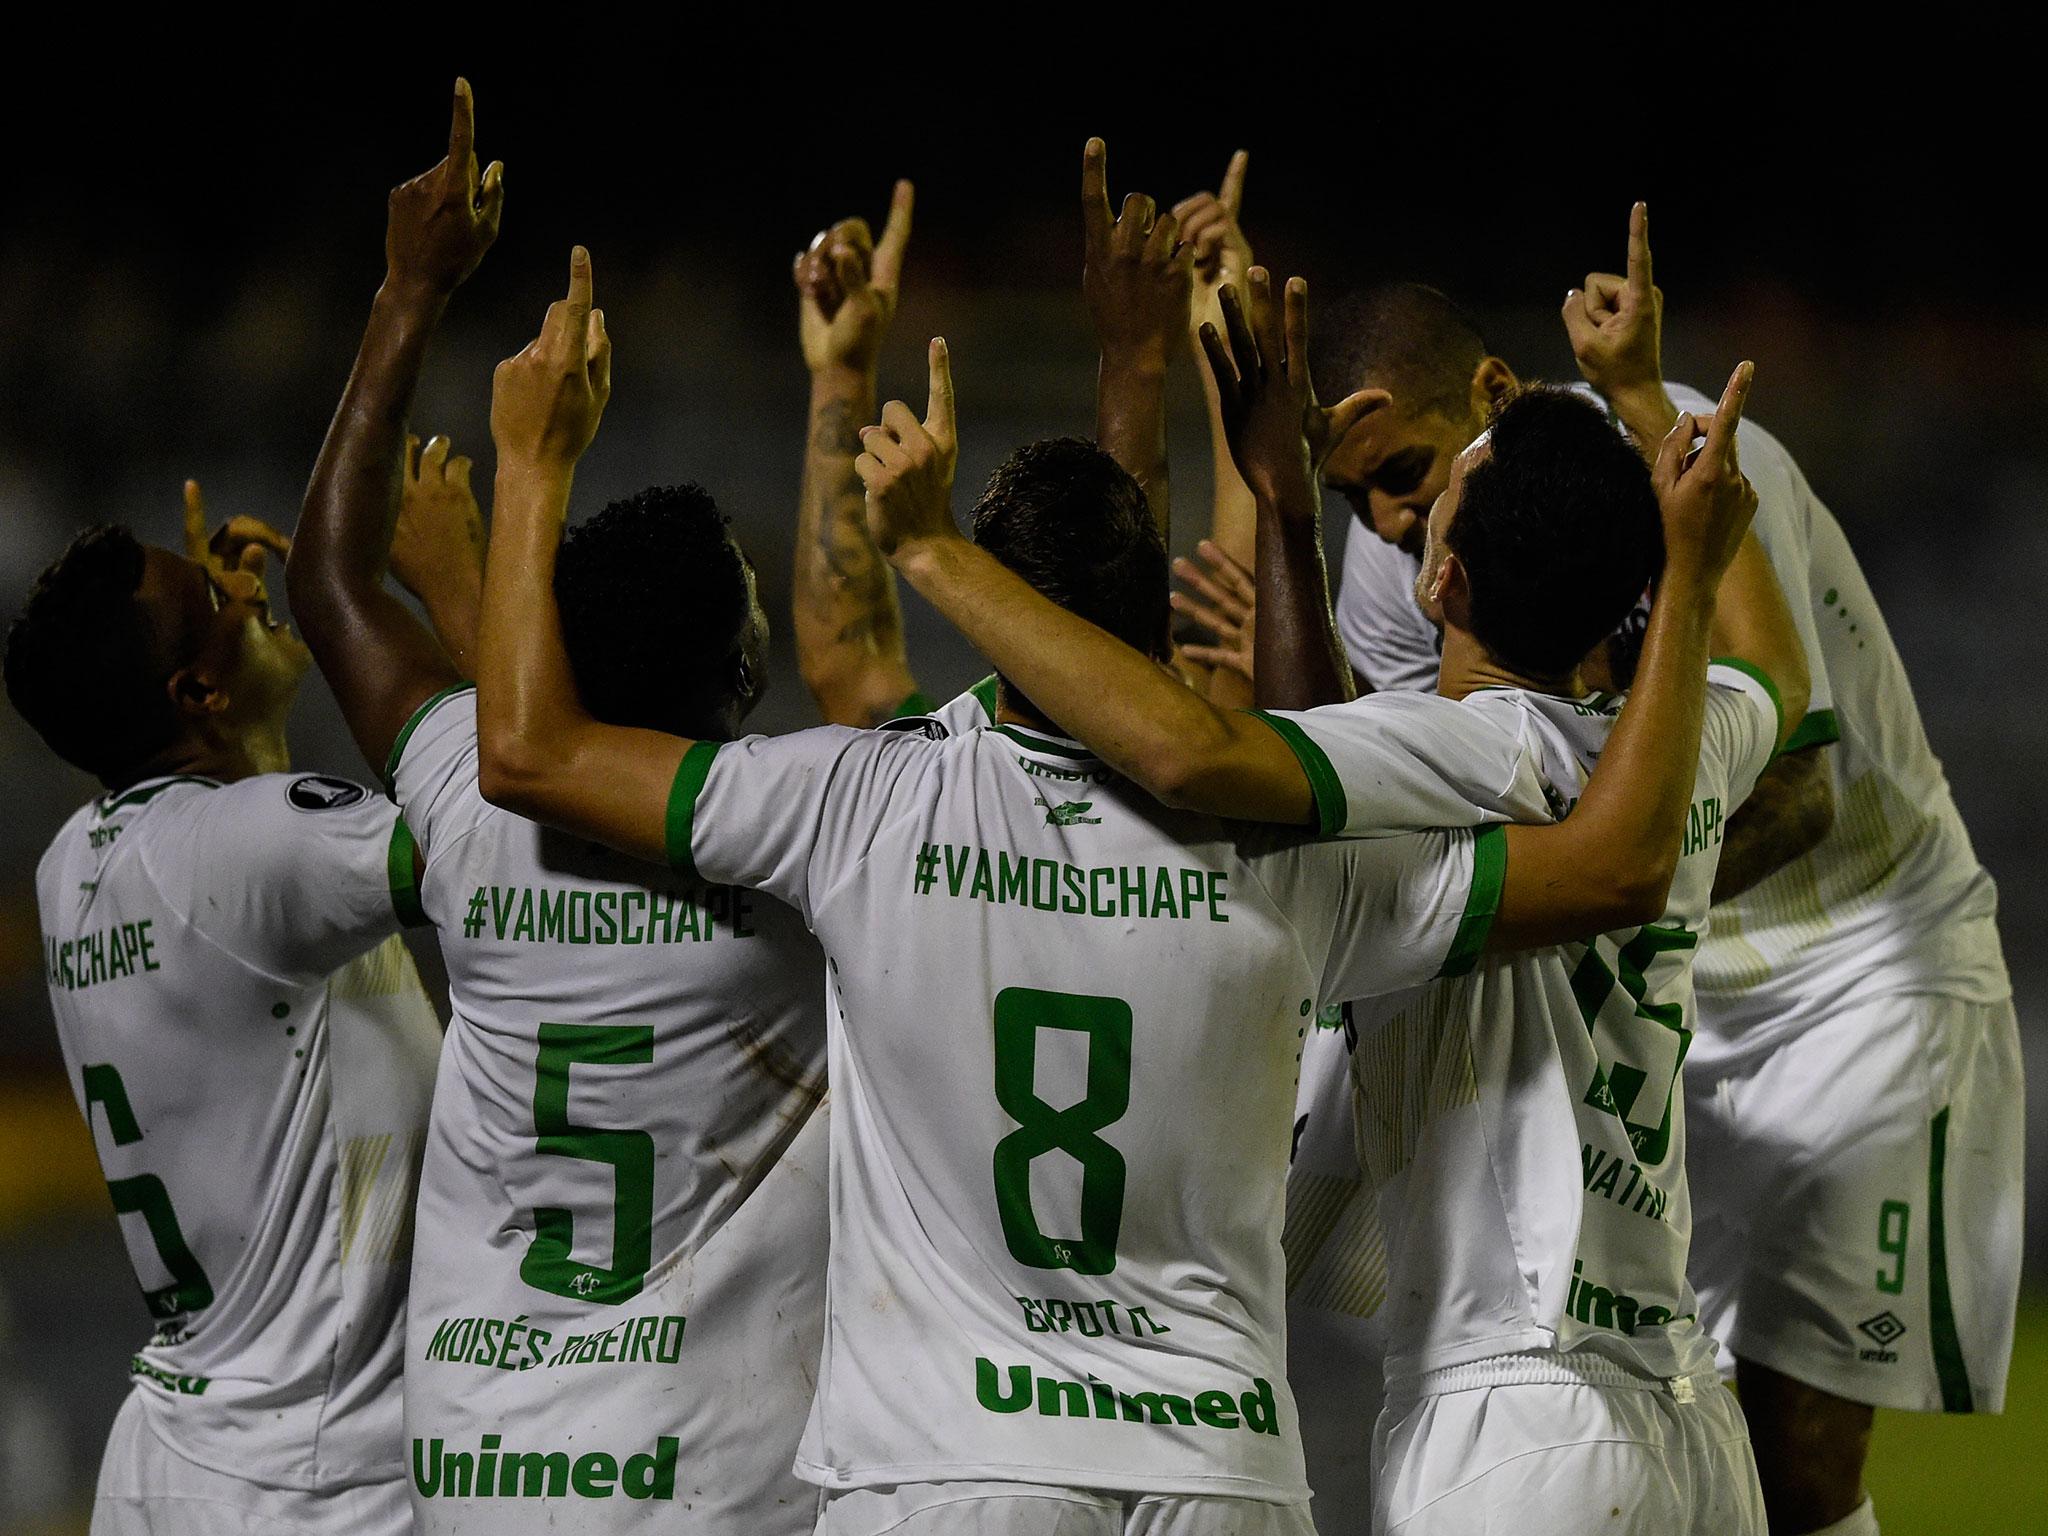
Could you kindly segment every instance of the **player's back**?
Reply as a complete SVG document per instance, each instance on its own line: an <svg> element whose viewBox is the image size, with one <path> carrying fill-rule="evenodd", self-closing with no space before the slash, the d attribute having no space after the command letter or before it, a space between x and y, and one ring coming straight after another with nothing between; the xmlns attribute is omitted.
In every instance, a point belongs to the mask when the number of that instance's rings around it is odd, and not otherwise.
<svg viewBox="0 0 2048 1536"><path fill-rule="evenodd" d="M396 932L408 896L409 848L389 806L343 779L271 773L224 785L192 776L150 779L84 807L60 831L38 870L47 979L72 1086L91 1128L133 1267L158 1328L130 1367L150 1428L180 1455L214 1470L279 1488L322 1489L399 1475L398 1369L413 1199L439 1027Z"/></svg>
<svg viewBox="0 0 2048 1536"><path fill-rule="evenodd" d="M642 1520L681 1530L809 1530L815 1498L789 1472L818 1352L825 1284L824 1091L823 955L795 913L768 897L661 871L489 806L478 790L474 692L462 688L425 704L392 752L394 790L425 851L422 904L441 932L454 1012L439 1078L422 1189L408 1355L406 1430L426 1529L615 1529Z"/></svg>
<svg viewBox="0 0 2048 1536"><path fill-rule="evenodd" d="M1293 1502L1304 1498L1298 1427L1284 1379L1280 1229L1297 1060L1331 961L1331 928L1374 888L1381 921L1353 923L1362 972L1429 975L1449 952L1472 879L1471 835L1415 874L1419 898L1334 853L1159 807L1072 742L1006 725L946 741L927 723L883 732L816 731L719 747L683 817L684 846L707 873L783 892L805 912L831 957L834 994L831 1314L804 1472L831 1488L978 1479ZM1427 909L1428 918L1403 929L1396 914Z"/></svg>

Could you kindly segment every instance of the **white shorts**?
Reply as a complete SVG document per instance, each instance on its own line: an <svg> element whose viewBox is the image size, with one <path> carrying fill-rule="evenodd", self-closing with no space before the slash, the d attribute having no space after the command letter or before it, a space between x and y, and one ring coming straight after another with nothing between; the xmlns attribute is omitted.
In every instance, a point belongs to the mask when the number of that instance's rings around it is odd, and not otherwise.
<svg viewBox="0 0 2048 1536"><path fill-rule="evenodd" d="M204 1467L172 1451L152 1432L137 1397L132 1392L115 1419L101 1467L90 1528L91 1536L329 1536L410 1536L413 1518L402 1479L319 1491L274 1489Z"/></svg>
<svg viewBox="0 0 2048 1536"><path fill-rule="evenodd" d="M1276 1504L1247 1499L1176 1496L1142 1496L1029 1484L993 1482L942 1482L826 1493L816 1536L1316 1536L1306 1505Z"/></svg>
<svg viewBox="0 0 2048 1536"><path fill-rule="evenodd" d="M1724 1372L1738 1356L1850 1401L1916 1411L1998 1412L2002 1407L2022 1262L2024 1089L2014 1008L1919 994L1856 1004L1760 1056L1709 1074L1687 1065L1688 1168L1695 1220L1691 1268L1703 1328L1722 1343Z"/></svg>
<svg viewBox="0 0 2048 1536"><path fill-rule="evenodd" d="M404 1392L405 1429L420 1536L592 1536L647 1531L672 1536L808 1536L817 1520L817 1490L794 1474L795 1452L810 1408L822 1344L824 1272L828 1238L826 1195L828 1107L821 1105L737 1212L697 1251L654 1272L640 1297L599 1314L592 1329L635 1327L634 1319L683 1318L672 1363L550 1363L515 1372L420 1357L435 1320L416 1317L410 1332Z"/></svg>
<svg viewBox="0 0 2048 1536"><path fill-rule="evenodd" d="M1409 1395L1394 1389L1375 1433L1375 1530L1387 1536L1622 1536L1765 1536L1766 1518L1745 1423L1733 1395L1711 1370L1666 1384L1635 1377L1630 1387L1559 1382L1487 1386Z"/></svg>

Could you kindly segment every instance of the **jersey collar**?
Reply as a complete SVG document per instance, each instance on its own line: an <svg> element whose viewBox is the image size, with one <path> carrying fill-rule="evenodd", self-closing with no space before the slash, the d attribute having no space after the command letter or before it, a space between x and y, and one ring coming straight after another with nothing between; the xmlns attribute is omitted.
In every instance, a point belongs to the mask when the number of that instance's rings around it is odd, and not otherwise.
<svg viewBox="0 0 2048 1536"><path fill-rule="evenodd" d="M116 794L108 794L96 802L97 814L103 818L116 812L142 805L166 789L181 784L197 784L211 788L220 787L220 781L200 775L179 774L162 776L141 781Z"/></svg>
<svg viewBox="0 0 2048 1536"><path fill-rule="evenodd" d="M1092 751L1074 739L1004 723L994 725L992 729L1008 738L1032 756L1056 762L1096 763L1100 760Z"/></svg>

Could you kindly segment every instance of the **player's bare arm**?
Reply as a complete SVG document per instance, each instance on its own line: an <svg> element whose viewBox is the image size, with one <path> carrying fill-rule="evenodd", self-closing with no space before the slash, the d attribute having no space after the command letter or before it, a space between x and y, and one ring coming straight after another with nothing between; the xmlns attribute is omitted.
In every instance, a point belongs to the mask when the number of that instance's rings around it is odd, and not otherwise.
<svg viewBox="0 0 2048 1536"><path fill-rule="evenodd" d="M1257 631L1255 675L1258 703L1267 708L1309 708L1353 697L1351 673L1331 612L1321 533L1321 503L1316 471L1322 455L1368 413L1384 407L1391 399L1383 390L1359 391L1326 411L1317 400L1309 374L1306 282L1298 277L1287 282L1283 302L1276 305L1266 269L1253 267L1243 294L1227 284L1221 294L1223 329L1204 323L1200 335L1232 457L1257 507L1257 560L1263 622Z"/></svg>
<svg viewBox="0 0 2048 1536"><path fill-rule="evenodd" d="M801 674L826 722L868 727L891 717L917 689L906 655L894 576L866 534L863 492L852 466L860 451L859 430L875 413L877 356L898 303L903 263L911 230L915 189L909 181L898 181L879 243L861 218L843 219L818 234L794 262L802 350L811 381L793 582L793 631Z"/></svg>
<svg viewBox="0 0 2048 1536"><path fill-rule="evenodd" d="M1819 845L1834 825L1835 801L1825 747L1816 747L1784 753L1761 775L1747 800L1729 820L1712 892L1715 903L1737 896Z"/></svg>
<svg viewBox="0 0 2048 1536"><path fill-rule="evenodd" d="M365 757L380 765L405 723L424 700L460 678L442 645L383 584L405 474L406 420L429 340L453 292L475 268L496 237L503 203L503 167L496 161L480 173L473 147L473 107L468 83L457 81L447 158L391 194L387 222L387 270L349 380L309 485L287 574L293 611Z"/></svg>
<svg viewBox="0 0 2048 1536"><path fill-rule="evenodd" d="M1651 474L1663 521L1665 555L1633 688L1581 799L1564 820L1550 827L1509 827L1507 877L1490 947L1508 950L1651 922L1663 911L1676 870L1699 756L1709 646L1716 595L1754 516L1757 495L1740 471L1735 437L1754 371L1746 361L1734 370L1712 419L1702 423L1683 413L1660 446ZM1598 911L1598 919L1573 930L1562 916L1578 907ZM1704 427L1705 444L1692 450L1697 428Z"/></svg>
<svg viewBox="0 0 2048 1536"><path fill-rule="evenodd" d="M1780 706L1780 725L1777 745L1782 747L1804 719L1810 695L1811 680L1805 652L1772 563L1753 530L1745 536L1717 593L1710 639L1711 655L1741 661L1761 672L1776 689Z"/></svg>
<svg viewBox="0 0 2048 1536"><path fill-rule="evenodd" d="M1221 326L1220 291L1225 284L1243 285L1254 258L1240 221L1249 154L1240 148L1233 155L1215 192L1199 191L1173 206L1173 214L1179 219L1181 238L1193 251L1194 274L1189 323L1191 337L1198 337L1203 322ZM1205 369L1197 369L1207 403L1213 484L1211 537L1238 564L1250 568L1255 558L1255 504L1231 457L1220 413L1220 401L1213 376ZM1249 703L1250 699L1216 698L1219 703Z"/></svg>
<svg viewBox="0 0 2048 1536"><path fill-rule="evenodd" d="M1679 415L1665 388L1661 365L1662 291L1654 284L1646 204L1637 202L1631 211L1624 273L1588 272L1583 287L1568 291L1561 313L1580 373L1610 405L1646 457L1650 458Z"/></svg>
<svg viewBox="0 0 2048 1536"><path fill-rule="evenodd" d="M1156 211L1153 199L1140 193L1128 194L1117 217L1112 218L1107 189L1106 148L1103 139L1091 137L1084 149L1082 204L1085 255L1082 285L1100 347L1096 434L1098 442L1142 487L1163 537L1171 529L1166 434L1165 382L1169 358L1182 339L1192 283L1193 251L1180 240L1178 220L1170 213Z"/></svg>
<svg viewBox="0 0 2048 1536"><path fill-rule="evenodd" d="M471 485L472 461L454 452L450 438L438 434L422 446L417 436L408 437L400 512L391 538L390 573L422 602L433 632L461 678L473 677L481 612L485 538L483 516Z"/></svg>
<svg viewBox="0 0 2048 1536"><path fill-rule="evenodd" d="M664 817L678 767L692 741L655 731L602 725L582 708L565 649L553 589L555 566L576 466L595 433L610 393L611 346L601 312L592 308L593 279L589 253L579 246L572 253L568 295L549 306L540 335L494 374L492 433L498 454L478 671L479 788L492 803L655 862L665 858Z"/></svg>

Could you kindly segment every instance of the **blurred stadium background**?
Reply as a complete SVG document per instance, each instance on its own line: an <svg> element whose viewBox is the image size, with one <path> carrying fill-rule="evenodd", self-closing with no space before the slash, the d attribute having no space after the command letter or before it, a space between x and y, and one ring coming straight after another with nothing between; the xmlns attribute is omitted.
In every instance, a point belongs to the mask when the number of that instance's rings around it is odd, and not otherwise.
<svg viewBox="0 0 2048 1536"><path fill-rule="evenodd" d="M1157 67L986 80L882 73L864 101L869 59L842 75L721 65L611 43L600 83L462 56L292 61L255 80L223 62L103 69L61 100L58 79L0 98L0 603L10 617L31 578L80 525L114 518L175 544L182 478L198 477L215 514L256 513L289 528L381 271L382 193L441 154L449 78L464 68L477 88L481 153L507 160L509 207L501 244L457 300L431 361L413 423L452 434L489 485L489 370L530 337L578 239L590 245L617 354L613 406L576 487L581 510L652 481L699 479L722 499L755 555L771 615L785 614L805 386L788 279L789 257L818 226L849 213L880 220L893 176L918 180L918 223L882 386L923 406L923 338L942 331L952 344L963 425L963 496L1018 442L1091 427L1094 352L1078 289L1077 166L1086 134L1108 137L1113 196L1144 189L1166 203L1214 182L1233 147L1252 148L1245 221L1263 262L1310 278L1313 299L1383 276L1421 276L1461 296L1523 376L1572 376L1556 305L1588 269L1618 266L1630 199L1650 199L1670 377L1714 390L1741 356L1759 364L1751 413L1783 438L1847 528L1881 598L1981 856L1997 878L2032 1082L2030 1292L2004 1421L1880 1418L1871 1480L1887 1532L2039 1530L2048 1414L2048 958L2032 940L2048 922L2039 795L2048 731L2038 679L2048 674L2048 442L2041 431L2048 335L2026 245L2008 239L1998 135L1958 110L1923 113L1942 127L1875 141L1888 101L1776 97L1764 86L1631 103L1633 132L1560 115L1554 91L1504 88L1478 115L1380 80L1285 99L1280 74L1168 91ZM0 711L0 758L12 809L0 823L0 1533L82 1532L99 1450L147 1322L54 1044L40 974L32 871L49 835L97 786L58 765L10 711ZM1191 360L1175 379L1176 544L1190 545L1207 521L1207 454ZM316 675L294 721L301 764L366 776ZM940 697L980 675L973 656L911 600L912 658ZM757 725L778 732L813 722L786 643ZM1329 507L1333 569L1349 520Z"/></svg>

